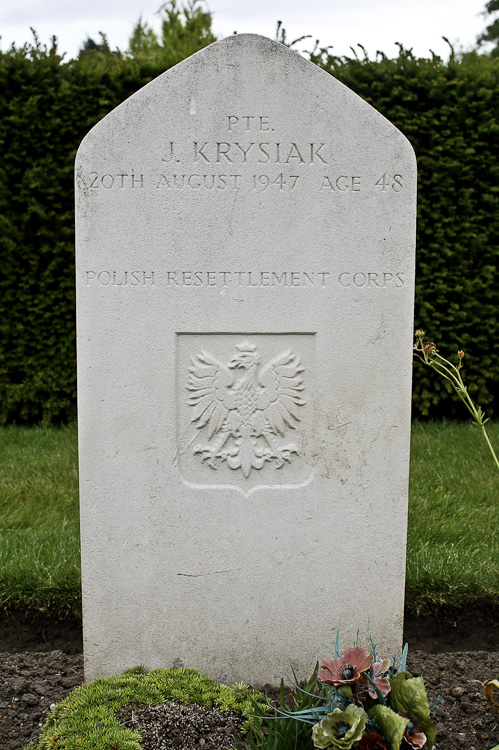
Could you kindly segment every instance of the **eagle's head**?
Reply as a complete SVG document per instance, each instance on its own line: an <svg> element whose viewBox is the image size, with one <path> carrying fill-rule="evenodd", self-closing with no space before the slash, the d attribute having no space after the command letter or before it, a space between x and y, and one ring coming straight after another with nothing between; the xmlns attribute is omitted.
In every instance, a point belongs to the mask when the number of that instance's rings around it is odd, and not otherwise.
<svg viewBox="0 0 499 750"><path fill-rule="evenodd" d="M256 349L256 344L250 344L247 340L235 346L238 351L231 359L228 364L228 367L232 369L239 368L246 369L250 369L251 366L259 363L260 357Z"/></svg>

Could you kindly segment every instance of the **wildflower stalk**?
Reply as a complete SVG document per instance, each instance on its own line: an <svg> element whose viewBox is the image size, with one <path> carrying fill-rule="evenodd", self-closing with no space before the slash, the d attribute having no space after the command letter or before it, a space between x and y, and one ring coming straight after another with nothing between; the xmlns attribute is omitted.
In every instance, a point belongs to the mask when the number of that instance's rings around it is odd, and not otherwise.
<svg viewBox="0 0 499 750"><path fill-rule="evenodd" d="M462 379L461 371L463 363L464 351L458 351L458 362L457 366L439 354L434 342L424 342L425 332L418 328L415 333L416 340L413 347L414 355L422 362L438 373L449 382L471 415L474 421L480 428L491 453L497 468L499 469L499 461L487 433L485 426L488 420L480 406L475 405Z"/></svg>

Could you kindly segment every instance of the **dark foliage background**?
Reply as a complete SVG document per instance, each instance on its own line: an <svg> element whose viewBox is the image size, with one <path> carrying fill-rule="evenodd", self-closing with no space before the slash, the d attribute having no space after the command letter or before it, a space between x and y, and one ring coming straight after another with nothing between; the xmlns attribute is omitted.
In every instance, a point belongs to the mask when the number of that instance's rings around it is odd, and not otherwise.
<svg viewBox="0 0 499 750"><path fill-rule="evenodd" d="M457 362L457 350L465 350L464 376L473 397L492 415L499 407L499 324L497 314L499 306L499 59L471 53L458 60L452 53L447 63L434 56L429 59L417 59L402 47L396 60L340 59L331 57L325 52L312 54L312 59L363 97L397 126L412 143L418 160L418 210L415 327L425 330L443 354ZM455 398L445 381L436 378L432 371L415 364L412 413L416 416L465 416L464 408Z"/></svg>
<svg viewBox="0 0 499 750"><path fill-rule="evenodd" d="M73 160L79 143L92 126L115 106L176 62L211 42L208 16L186 35L186 23L177 23L176 47L169 24L164 45L152 50L149 30L138 26L134 32L135 55L112 53L105 42L81 53L79 59L63 62L54 44L50 50L37 44L0 53L0 146L3 157L0 189L0 423L60 423L75 418L76 384L75 368ZM473 53L444 61L437 57L418 59L402 48L397 59L335 58L322 48L308 53L311 59L362 96L388 118L409 138L418 156L419 188L415 325L426 330L443 354L455 357L458 349L465 349L465 377L472 394L491 416L498 407L499 367L499 279L497 270L499 251L499 59ZM414 416L465 416L464 408L454 398L443 382L416 364L414 383Z"/></svg>

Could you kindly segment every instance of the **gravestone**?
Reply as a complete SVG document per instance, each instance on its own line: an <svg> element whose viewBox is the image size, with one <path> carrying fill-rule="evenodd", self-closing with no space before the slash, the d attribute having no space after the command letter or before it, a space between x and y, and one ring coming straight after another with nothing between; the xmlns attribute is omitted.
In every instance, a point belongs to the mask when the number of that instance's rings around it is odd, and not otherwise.
<svg viewBox="0 0 499 750"><path fill-rule="evenodd" d="M380 114L335 79L284 46L256 35L239 35L212 45L152 81L99 122L83 141L76 160L79 435L85 679L116 673L140 663L150 667L191 666L225 682L276 683L294 667L300 677L309 676L317 658L330 657L339 620L345 646L357 633L374 635L384 655L400 650L402 638L410 419L416 175L415 156L406 138Z"/></svg>

